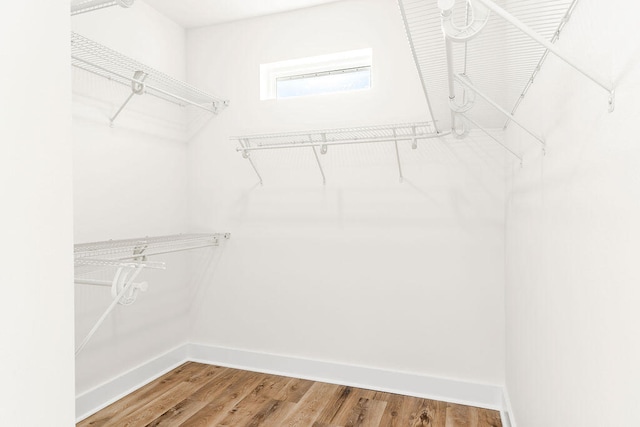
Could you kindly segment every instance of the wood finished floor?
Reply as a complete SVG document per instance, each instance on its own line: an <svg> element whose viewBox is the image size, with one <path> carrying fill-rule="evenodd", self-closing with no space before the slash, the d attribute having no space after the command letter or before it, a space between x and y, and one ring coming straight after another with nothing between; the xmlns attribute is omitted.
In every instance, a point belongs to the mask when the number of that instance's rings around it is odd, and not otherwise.
<svg viewBox="0 0 640 427"><path fill-rule="evenodd" d="M281 427L352 427L501 427L499 412L472 407L350 387L188 362L100 411L77 424L78 427L99 426L182 426Z"/></svg>

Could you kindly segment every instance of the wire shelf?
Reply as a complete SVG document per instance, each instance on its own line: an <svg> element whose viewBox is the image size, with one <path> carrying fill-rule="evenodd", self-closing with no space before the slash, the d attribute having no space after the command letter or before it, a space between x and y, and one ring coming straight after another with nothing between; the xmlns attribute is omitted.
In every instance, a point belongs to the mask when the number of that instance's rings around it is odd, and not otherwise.
<svg viewBox="0 0 640 427"><path fill-rule="evenodd" d="M132 7L134 0L72 0L70 6L71 16L84 13L91 12L105 8L115 6L120 6L124 8Z"/></svg>
<svg viewBox="0 0 640 427"><path fill-rule="evenodd" d="M419 122L417 123L408 123L372 126L291 132L240 136L230 138L238 141L247 148L290 148L351 143L355 144L360 143L385 142L397 140L430 138L438 135L432 122Z"/></svg>
<svg viewBox="0 0 640 427"><path fill-rule="evenodd" d="M200 234L184 234L117 240L80 244L74 245L74 257L77 263L87 262L87 258L91 258L103 260L139 260L143 257L219 245L222 238L229 238L229 233L202 233Z"/></svg>
<svg viewBox="0 0 640 427"><path fill-rule="evenodd" d="M146 269L165 269L165 262L147 260L147 256L157 255L215 246L219 245L221 239L230 239L230 233L201 233L199 234L185 234L106 241L80 244L74 245L74 282L81 285L98 286L111 288L112 301L76 349L76 356L80 353L110 313L114 310L117 305L129 305L135 302L140 292L148 290L148 283L138 279L140 273Z"/></svg>
<svg viewBox="0 0 640 427"><path fill-rule="evenodd" d="M238 151L242 152L243 157L249 161L261 184L264 182L250 154L252 151L263 150L286 149L307 148L312 150L324 184L326 184L326 176L317 149L319 148L320 154L326 154L328 146L382 143L394 142L400 182L403 182L402 166L398 146L398 141L410 141L413 148L417 148L417 141L444 136L444 134L437 132L433 122L418 122L416 123L408 123L359 127L264 134L230 137L239 143Z"/></svg>
<svg viewBox="0 0 640 427"><path fill-rule="evenodd" d="M499 17L492 13L484 29L473 39L465 43L453 43L452 56L453 69L470 78L474 85L499 103L513 114L529 89L548 53L545 48ZM404 22L408 40L433 119L437 121L440 130L451 128L451 116L449 101L446 46L442 31L441 14L437 0L398 0ZM533 2L526 0L495 0L497 4L529 27L546 40L555 41L569 19L577 0L545 0ZM488 128L503 128L507 123L504 115L490 107L473 109L472 115L477 122ZM465 18L469 12L464 1L458 1L454 6L453 15L457 25L463 26Z"/></svg>
<svg viewBox="0 0 640 427"><path fill-rule="evenodd" d="M147 93L170 102L183 106L192 105L216 114L228 105L229 101L209 94L184 82L178 80L109 48L76 33L71 32L71 64L76 67L132 88L133 93L139 94Z"/></svg>

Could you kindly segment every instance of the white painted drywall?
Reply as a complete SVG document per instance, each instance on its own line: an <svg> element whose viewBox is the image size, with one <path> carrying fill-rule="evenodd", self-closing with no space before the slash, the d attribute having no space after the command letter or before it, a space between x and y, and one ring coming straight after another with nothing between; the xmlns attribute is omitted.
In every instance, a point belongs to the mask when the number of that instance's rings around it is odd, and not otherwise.
<svg viewBox="0 0 640 427"><path fill-rule="evenodd" d="M519 427L553 427L638 426L640 422L637 406L640 399L640 339L638 334L640 297L638 260L640 236L640 149L637 126L640 109L640 46L635 30L640 9L635 2L624 0L609 2L586 0L579 2L557 45L594 72L616 84L616 109L612 114L607 113L607 93L555 58L548 59L517 115L546 137L548 148L544 158L535 148L528 152L523 169L515 168L511 174L507 205L507 297L507 386L513 409L512 418ZM514 127L511 139L533 147Z"/></svg>
<svg viewBox="0 0 640 427"><path fill-rule="evenodd" d="M0 84L0 136L0 192L2 203L0 218L3 227L0 249L2 264L0 275L3 296L0 314L0 426L68 426L74 423L73 311L71 137L68 30L69 32L68 3L43 0L16 3L0 17L0 49L3 59Z"/></svg>
<svg viewBox="0 0 640 427"><path fill-rule="evenodd" d="M193 310L191 342L485 383L502 384L504 363L503 287L504 283L504 189L503 150L475 134L468 141L447 140L422 143L417 151L403 144L400 148L406 181L400 185L393 145L332 149L322 158L328 182L324 188L312 153L297 151L262 152L253 154L266 182L261 188L251 168L227 138L233 135L427 120L427 111L395 1L389 0L351 0L299 11L188 31L188 72L191 83L231 98L231 106L203 128L189 144L191 227L230 231L233 235L202 278ZM282 101L259 101L259 64L369 47L373 49L373 87L371 91Z"/></svg>
<svg viewBox="0 0 640 427"><path fill-rule="evenodd" d="M130 89L89 73L73 69L73 170L75 239L77 243L180 233L187 232L187 152L183 109L150 96L135 96L110 128L108 120L130 93ZM167 271L144 272L139 279L149 282L149 289L131 306L118 306L76 359L76 393L81 394L183 343L187 324L189 303L187 259L184 253L153 258L166 262ZM182 28L139 0L130 10L116 7L72 17L72 27L76 32L179 79L184 79L186 66L185 47L186 34ZM81 341L111 302L110 290L106 288L76 285L76 345Z"/></svg>

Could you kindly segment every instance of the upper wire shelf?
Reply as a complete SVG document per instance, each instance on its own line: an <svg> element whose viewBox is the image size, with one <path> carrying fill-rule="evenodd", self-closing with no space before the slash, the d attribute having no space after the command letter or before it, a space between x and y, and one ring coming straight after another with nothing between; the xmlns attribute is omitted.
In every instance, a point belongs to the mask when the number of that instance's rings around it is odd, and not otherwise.
<svg viewBox="0 0 640 427"><path fill-rule="evenodd" d="M70 6L71 16L73 16L84 13L91 12L105 8L115 6L119 6L125 8L131 7L135 0L72 0Z"/></svg>
<svg viewBox="0 0 640 427"><path fill-rule="evenodd" d="M468 41L451 44L448 52L442 26L442 14L438 0L398 0L409 44L424 92L435 120L446 129L452 126L449 99L448 63L458 72L464 74L481 90L500 102L506 110L514 112L536 75L545 54L544 48L493 13L487 14L485 27L473 35ZM546 39L555 41L569 18L576 0L547 0L543 2L533 2L526 0L513 0L508 2L497 0L511 13ZM458 28L463 28L474 20L474 11L468 1L451 1L454 24ZM502 128L506 120L502 114L490 108L483 108L474 110L474 118L488 128ZM478 30L472 26L469 32Z"/></svg>
<svg viewBox="0 0 640 427"><path fill-rule="evenodd" d="M572 61L558 49L555 43L571 17L578 0L548 0L537 2L522 0L398 0L409 44L432 118L441 127L452 130L455 137L465 137L470 124L486 128L505 129L510 122L518 124L544 145L544 140L518 122L514 116L550 52L609 92L609 110L613 110L614 92L610 84ZM477 95L484 103L481 108L471 109Z"/></svg>
<svg viewBox="0 0 640 427"><path fill-rule="evenodd" d="M165 100L182 106L191 105L212 113L216 114L228 105L229 101L207 93L199 89L128 57L114 50L93 41L72 31L71 36L71 62L73 66L95 74L124 85L131 87L132 93L112 118L112 123L134 94L140 95L146 93Z"/></svg>
<svg viewBox="0 0 640 427"><path fill-rule="evenodd" d="M238 152L242 152L243 157L249 161L262 184L263 180L250 154L252 151L282 149L294 149L303 148L312 149L324 183L326 184L326 178L318 152L326 154L329 146L394 142L399 173L400 181L403 180L401 161L397 142L404 141L410 141L413 149L417 148L418 141L443 136L448 133L438 133L433 122L417 122L385 125L317 130L280 133L237 136L230 138L239 142Z"/></svg>

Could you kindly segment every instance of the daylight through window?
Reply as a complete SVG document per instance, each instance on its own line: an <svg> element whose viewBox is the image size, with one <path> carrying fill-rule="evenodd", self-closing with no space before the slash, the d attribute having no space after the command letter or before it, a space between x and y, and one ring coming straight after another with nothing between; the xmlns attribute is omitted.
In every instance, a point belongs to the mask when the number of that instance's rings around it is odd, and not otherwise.
<svg viewBox="0 0 640 427"><path fill-rule="evenodd" d="M372 49L362 49L361 50L351 51L266 64L262 64L260 68L261 80L261 99L282 99L342 92L357 91L370 89L372 84Z"/></svg>

